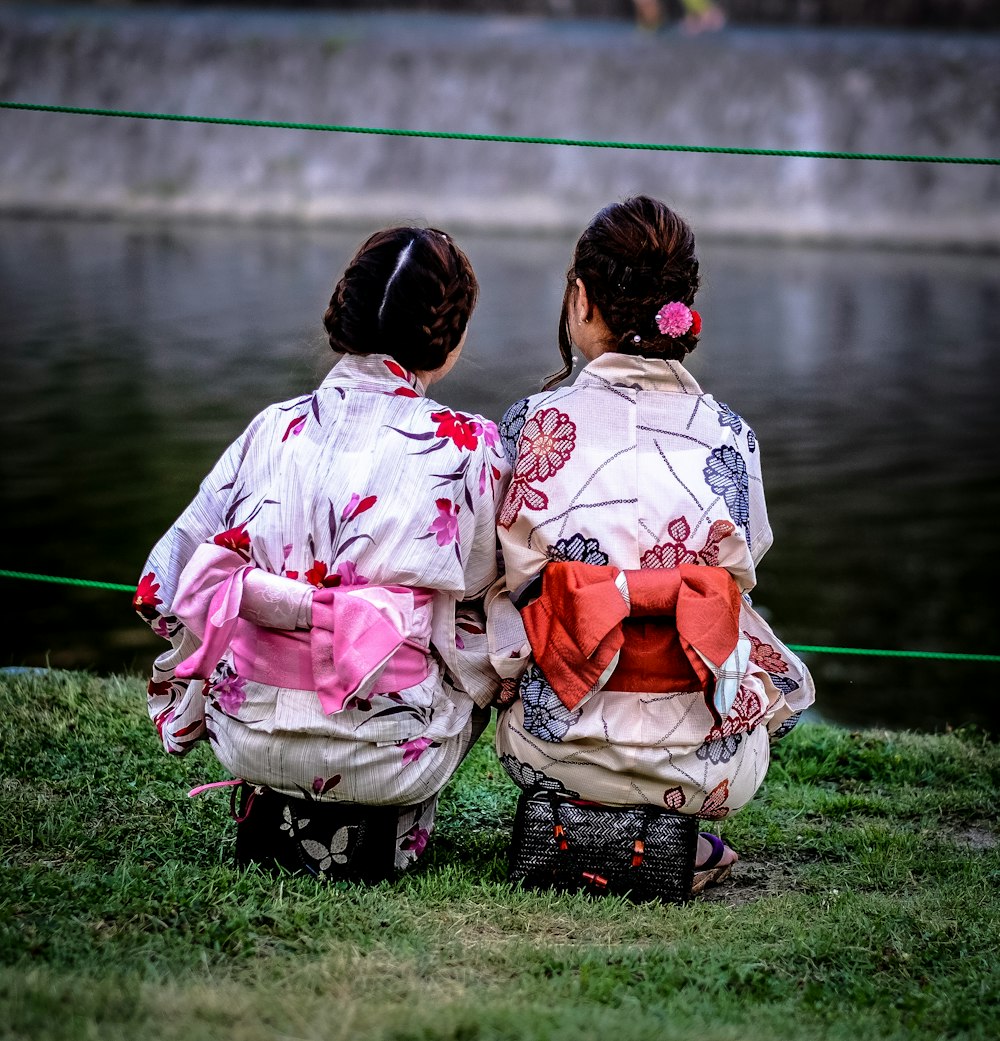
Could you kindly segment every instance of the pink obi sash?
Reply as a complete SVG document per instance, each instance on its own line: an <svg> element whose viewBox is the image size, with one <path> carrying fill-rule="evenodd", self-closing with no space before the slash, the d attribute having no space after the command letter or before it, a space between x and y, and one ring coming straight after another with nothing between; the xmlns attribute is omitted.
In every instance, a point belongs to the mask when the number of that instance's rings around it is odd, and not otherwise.
<svg viewBox="0 0 1000 1041"><path fill-rule="evenodd" d="M361 585L314 589L299 582L259 570L234 551L208 543L198 547L180 577L172 612L203 640L201 647L176 668L177 677L208 679L227 650L232 650L234 667L240 676L270 685L316 691L325 714L342 711L351 697L398 691L422 682L430 672L428 644L432 595L429 591L401 586ZM308 619L309 629L295 629L296 620Z"/></svg>

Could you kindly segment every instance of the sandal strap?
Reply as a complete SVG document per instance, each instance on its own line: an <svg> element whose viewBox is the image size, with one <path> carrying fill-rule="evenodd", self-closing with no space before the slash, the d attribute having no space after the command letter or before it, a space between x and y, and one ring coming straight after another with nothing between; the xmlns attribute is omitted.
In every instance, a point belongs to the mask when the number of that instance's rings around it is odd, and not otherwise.
<svg viewBox="0 0 1000 1041"><path fill-rule="evenodd" d="M723 840L713 833L709 832L703 832L700 837L706 838L712 847L712 851L706 860L702 863L696 865L695 870L700 871L708 870L717 866L724 855L727 848Z"/></svg>

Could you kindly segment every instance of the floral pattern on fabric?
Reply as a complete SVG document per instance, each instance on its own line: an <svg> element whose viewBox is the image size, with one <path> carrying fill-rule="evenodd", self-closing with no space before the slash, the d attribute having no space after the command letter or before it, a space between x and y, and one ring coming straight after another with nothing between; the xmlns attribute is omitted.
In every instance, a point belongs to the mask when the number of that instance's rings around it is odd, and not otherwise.
<svg viewBox="0 0 1000 1041"><path fill-rule="evenodd" d="M511 527L522 509L543 510L549 505L546 494L533 486L531 482L540 483L546 481L563 468L572 455L576 440L576 426L567 415L554 408L540 410L524 422L519 439L517 457L510 486L497 523L504 527Z"/></svg>
<svg viewBox="0 0 1000 1041"><path fill-rule="evenodd" d="M169 645L154 663L147 696L149 713L166 751L180 756L205 739L229 774L288 796L319 801L425 807L425 815L406 824L430 832L437 796L480 731L478 709L494 700L499 682L489 663L481 599L497 577L495 513L509 473L496 426L485 418L456 411L424 397L418 378L386 356L343 356L314 393L264 408L223 454L186 509L152 550L136 590L134 608ZM198 650L200 638L173 613L179 578L196 547L213 541L240 554L250 565L318 590L342 586L393 585L427 590L428 604L415 612L408 639L430 651L427 678L410 688L379 695L360 689L339 712L326 716L315 692L276 686L237 673L228 649L210 681L177 679L176 667ZM414 833L415 845L399 854L404 863L412 862L420 838ZM318 862L339 852L324 838L327 851Z"/></svg>
<svg viewBox="0 0 1000 1041"><path fill-rule="evenodd" d="M756 583L756 565L772 543L755 436L744 418L706 394L681 363L608 353L587 364L573 382L513 404L500 431L511 435L514 475L498 528L506 572L504 593L526 591L551 560L567 559L628 569L676 566L681 563L726 567L743 596L740 605L740 629L781 651L790 672L769 672L751 661L746 666L732 711L716 726L702 691L633 693L615 690L615 674L573 712L553 708L526 645L523 624L508 594L489 599L492 660L505 677L496 736L497 753L562 781L586 799L616 805L647 802L716 820L748 803L765 777L769 760L769 730L813 701L812 683L804 665L777 642L746 596ZM539 416L574 424L572 448L562 465L542 482L526 480L528 443L537 436Z"/></svg>
<svg viewBox="0 0 1000 1041"><path fill-rule="evenodd" d="M551 742L559 742L579 718L580 712L570 710L565 706L538 667L532 664L522 677L519 689L520 697L524 707L526 731L539 739Z"/></svg>
<svg viewBox="0 0 1000 1041"><path fill-rule="evenodd" d="M529 399L523 398L510 406L505 413L499 425L499 436L509 465L513 467L517 454L517 444L528 413Z"/></svg>
<svg viewBox="0 0 1000 1041"><path fill-rule="evenodd" d="M552 791L556 791L571 797L578 797L578 793L569 790L556 778L552 777L509 755L500 756L501 765L517 786L526 791L541 789Z"/></svg>
<svg viewBox="0 0 1000 1041"><path fill-rule="evenodd" d="M731 446L727 445L713 450L708 459L704 471L705 480L711 490L722 496L735 523L745 529L749 520L749 485L746 465L740 453Z"/></svg>
<svg viewBox="0 0 1000 1041"><path fill-rule="evenodd" d="M567 539L559 539L555 544L548 547L547 554L549 560L562 562L571 561L577 561L595 565L606 565L609 560L608 555L601 550L598 540L594 538L586 538L578 533Z"/></svg>
<svg viewBox="0 0 1000 1041"><path fill-rule="evenodd" d="M721 402L717 402L719 412L718 416L720 425L730 427L736 435L741 432L744 424L742 418L727 405Z"/></svg>

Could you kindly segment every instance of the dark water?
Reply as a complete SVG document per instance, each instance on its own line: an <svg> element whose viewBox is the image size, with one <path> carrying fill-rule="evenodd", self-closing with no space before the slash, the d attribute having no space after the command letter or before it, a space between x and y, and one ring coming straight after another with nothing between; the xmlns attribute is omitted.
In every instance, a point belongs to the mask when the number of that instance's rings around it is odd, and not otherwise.
<svg viewBox="0 0 1000 1041"><path fill-rule="evenodd" d="M998 653L1000 465L996 434L1000 381L1000 256L768 247L711 243L702 246L704 336L690 366L705 387L744 415L760 436L775 544L761 566L755 599L787 642L802 644ZM357 232L0 220L0 477L3 569L134 583L150 546L180 511L222 449L264 404L312 388L331 364L319 321L335 277L362 236ZM532 390L557 363L554 334L570 240L463 235L463 241L484 287L467 349L456 372L436 389L445 403L499 417L508 402ZM821 716L847 724L939 729L971 722L996 728L1000 665L813 655ZM140 673L160 646L132 616L127 594L0 578L5 600L0 665L42 664Z"/></svg>

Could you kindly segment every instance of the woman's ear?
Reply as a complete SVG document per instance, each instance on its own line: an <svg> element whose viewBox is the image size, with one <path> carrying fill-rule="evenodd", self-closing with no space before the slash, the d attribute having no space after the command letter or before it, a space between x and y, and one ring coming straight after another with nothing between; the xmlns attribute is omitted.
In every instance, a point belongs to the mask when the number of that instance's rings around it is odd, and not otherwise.
<svg viewBox="0 0 1000 1041"><path fill-rule="evenodd" d="M592 306L582 279L577 277L575 281L576 291L574 304L576 312L575 316L578 322L589 322L591 316Z"/></svg>

